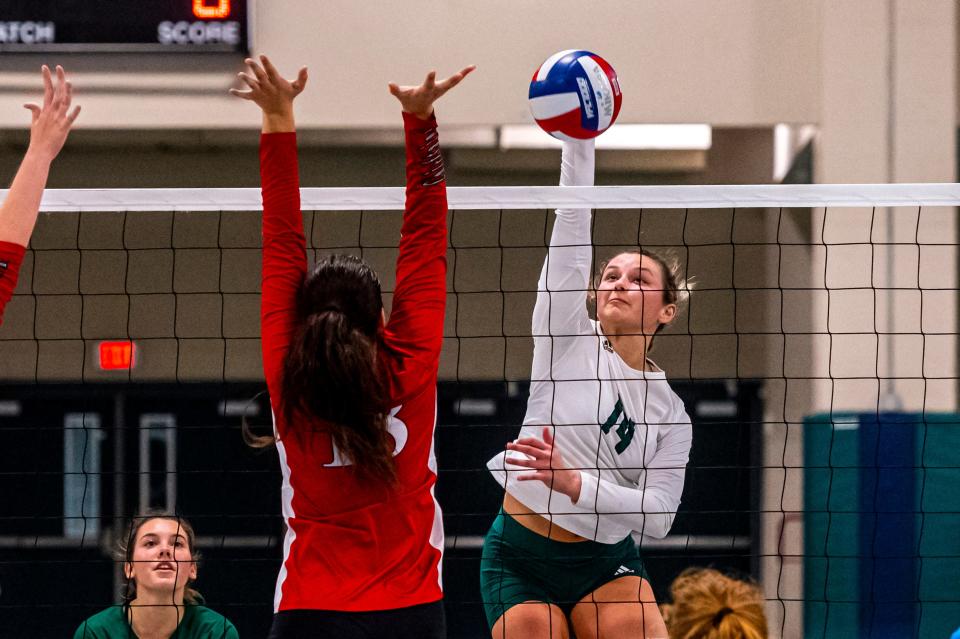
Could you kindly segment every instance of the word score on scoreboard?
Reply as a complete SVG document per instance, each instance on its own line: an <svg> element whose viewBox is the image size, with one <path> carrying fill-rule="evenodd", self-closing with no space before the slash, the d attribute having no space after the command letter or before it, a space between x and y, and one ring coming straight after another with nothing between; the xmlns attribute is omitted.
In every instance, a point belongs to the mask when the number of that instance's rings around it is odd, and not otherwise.
<svg viewBox="0 0 960 639"><path fill-rule="evenodd" d="M122 0L7 0L0 3L0 52L66 52L70 53L133 52L233 52L246 54L249 50L248 0L152 0L145 2Z"/></svg>

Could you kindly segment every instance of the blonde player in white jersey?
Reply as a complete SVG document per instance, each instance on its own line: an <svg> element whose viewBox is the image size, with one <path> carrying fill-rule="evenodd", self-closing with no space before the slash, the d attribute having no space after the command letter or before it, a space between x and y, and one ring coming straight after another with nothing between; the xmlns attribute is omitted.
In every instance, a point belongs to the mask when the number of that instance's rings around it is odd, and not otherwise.
<svg viewBox="0 0 960 639"><path fill-rule="evenodd" d="M530 396L520 437L487 464L493 475L505 488L503 506L485 540L481 570L481 587L488 623L494 638L567 638L572 628L578 639L668 636L632 534L665 538L679 506L692 437L691 425L683 404L670 387L663 372L648 356L655 334L674 320L686 289L675 265L642 249L617 254L604 264L591 288L591 211L558 209L547 256L540 278L533 319L534 351ZM590 186L595 172L593 140L563 143L561 186ZM591 320L586 305L588 291L596 297L597 321Z"/></svg>

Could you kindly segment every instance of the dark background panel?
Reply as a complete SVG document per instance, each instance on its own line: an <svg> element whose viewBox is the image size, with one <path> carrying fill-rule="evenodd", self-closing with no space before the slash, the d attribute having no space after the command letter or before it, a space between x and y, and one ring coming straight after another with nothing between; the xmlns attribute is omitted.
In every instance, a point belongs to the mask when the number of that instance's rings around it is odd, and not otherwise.
<svg viewBox="0 0 960 639"><path fill-rule="evenodd" d="M211 607L233 620L243 636L264 636L269 626L276 578L281 560L283 525L280 515L280 475L275 449L252 450L243 443L240 432L242 412L258 433L270 432L269 400L258 384L128 386L91 384L84 386L30 385L0 388L0 402L16 402L19 411L0 410L0 438L10 445L0 447L0 613L6 622L1 637L69 636L83 619L115 602L123 582L115 581L114 536L139 508L139 444L141 416L172 415L176 425L177 510L194 523L202 556L197 586ZM758 453L761 412L758 383L682 382L673 384L694 420L694 438L683 501L667 545L644 546L643 551L657 598L663 601L672 578L689 565L711 565L729 571L755 575ZM454 382L439 384L436 447L439 469L436 495L443 509L447 542L443 570L450 637L484 637L487 633L479 593L479 561L483 537L502 501L502 490L486 471L486 461L516 436L525 411L527 384ZM100 440L101 532L97 538L63 539L63 469L64 415L79 412L96 413L105 432ZM162 499L166 477L158 461L165 449L157 442L150 489ZM124 449L119 469L114 466L118 441Z"/></svg>

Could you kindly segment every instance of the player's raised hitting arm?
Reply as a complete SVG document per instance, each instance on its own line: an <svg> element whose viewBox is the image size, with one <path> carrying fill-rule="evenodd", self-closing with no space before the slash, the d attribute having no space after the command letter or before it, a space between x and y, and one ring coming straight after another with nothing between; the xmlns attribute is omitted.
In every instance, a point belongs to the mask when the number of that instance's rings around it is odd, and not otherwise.
<svg viewBox="0 0 960 639"><path fill-rule="evenodd" d="M593 255L590 208L557 209L547 254L539 279L532 324L534 343L530 393L520 436L487 464L505 491L503 505L486 538L481 563L481 591L489 628L494 639L516 635L565 636L570 628L579 637L667 636L646 570L633 538L634 533L666 537L680 501L690 444L690 424L682 403L669 387L665 374L648 356L655 334L675 319L682 285L672 262L640 247L614 254L591 279ZM540 90L534 110L539 124L563 139L561 186L591 186L594 179L594 135L614 119L619 91L611 69L587 51L562 51L548 59L531 84L531 95ZM607 122L597 122L595 110L571 111L574 117L541 119L537 109L569 104L555 92L557 86L575 88L601 87L591 103L610 106ZM591 319L586 306L588 296L595 302L596 319ZM512 548L522 548L530 557L517 561ZM597 601L619 602L617 606L597 607ZM595 69L598 73L584 79L583 69ZM550 86L533 86L548 77Z"/></svg>
<svg viewBox="0 0 960 639"><path fill-rule="evenodd" d="M72 87L66 79L63 67L57 66L55 83L49 68L45 65L41 68L44 92L41 104L30 103L23 106L32 112L30 142L20 166L0 209L0 322L6 304L12 295L23 256L36 222L41 199L47 180L51 164L63 147L71 127L80 112L80 106L72 107Z"/></svg>

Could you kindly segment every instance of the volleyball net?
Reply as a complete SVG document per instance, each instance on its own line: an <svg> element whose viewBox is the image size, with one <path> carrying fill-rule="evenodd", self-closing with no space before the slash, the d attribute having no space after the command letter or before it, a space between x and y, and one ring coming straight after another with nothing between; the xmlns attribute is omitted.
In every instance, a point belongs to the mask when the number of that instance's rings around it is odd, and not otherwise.
<svg viewBox="0 0 960 639"><path fill-rule="evenodd" d="M670 534L663 541L637 537L659 601L666 601L670 581L686 566L713 566L759 580L774 637L860 636L882 626L918 636L947 636L960 620L960 496L960 418L957 414L958 185L923 185L858 185L449 188L448 299L438 405L438 497L444 509L447 544L444 580L451 636L486 637L477 579L482 538L503 497L484 464L516 434L523 418L532 355L531 316L555 208L592 208L595 261L637 246L676 256L694 282L687 309L657 340L652 356L683 400L695 427L683 501ZM265 634L280 556L279 473L275 458L243 447L240 418L269 429L270 413L263 391L259 338L260 194L258 189L203 190L50 190L0 334L0 428L6 443L0 454L0 604L4 618L38 631L61 617L64 633L116 598L118 575L110 548L129 517L151 506L178 511L193 521L205 556L198 589L244 633ZM379 272L389 313L404 190L383 189L302 189L309 259L336 252L358 253Z"/></svg>

